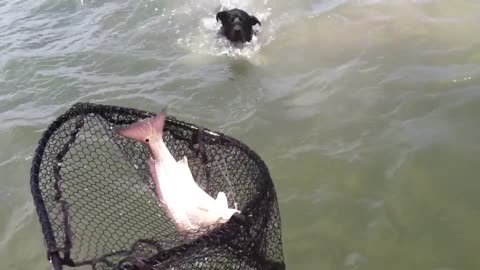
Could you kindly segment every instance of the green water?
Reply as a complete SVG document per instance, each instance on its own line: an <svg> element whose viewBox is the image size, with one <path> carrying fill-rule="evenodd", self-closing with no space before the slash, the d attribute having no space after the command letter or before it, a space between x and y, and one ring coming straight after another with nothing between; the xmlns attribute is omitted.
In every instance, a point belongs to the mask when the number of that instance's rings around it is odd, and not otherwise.
<svg viewBox="0 0 480 270"><path fill-rule="evenodd" d="M214 12L221 2L206 0L177 1L169 0L104 1L84 0L0 0L0 269L50 269L29 187L31 158L41 134L50 122L76 102L84 101L133 107L156 112L167 106L175 117L235 136L251 147L267 162L276 186L282 218L284 253L288 269L359 270L480 270L480 129L480 1L403 1L319 0L223 1L228 5L246 9L262 21L258 39L239 52L216 40Z"/></svg>

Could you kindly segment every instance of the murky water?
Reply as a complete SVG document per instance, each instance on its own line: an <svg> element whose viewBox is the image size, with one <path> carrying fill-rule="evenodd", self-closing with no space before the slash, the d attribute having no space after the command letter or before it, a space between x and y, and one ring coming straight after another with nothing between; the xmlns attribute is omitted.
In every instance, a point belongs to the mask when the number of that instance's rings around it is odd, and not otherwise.
<svg viewBox="0 0 480 270"><path fill-rule="evenodd" d="M480 1L306 0L223 1L203 0L145 0L113 1L77 0L2 0L0 4L0 127L0 253L1 269L52 269L47 262L40 229L29 189L29 173L31 157L41 133L52 120L76 102L85 101L158 111L167 105L170 112L178 118L232 135L255 149L267 161L276 185L281 207L285 259L289 269L406 270L480 270L480 135ZM215 37L218 26L214 16L220 5L243 8L262 20L258 38L241 50L235 49Z"/></svg>

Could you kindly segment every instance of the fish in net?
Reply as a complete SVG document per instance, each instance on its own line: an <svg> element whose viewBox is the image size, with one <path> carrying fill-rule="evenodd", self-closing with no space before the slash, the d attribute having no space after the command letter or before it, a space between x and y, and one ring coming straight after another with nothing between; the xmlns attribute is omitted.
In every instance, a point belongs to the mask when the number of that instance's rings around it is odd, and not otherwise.
<svg viewBox="0 0 480 270"><path fill-rule="evenodd" d="M267 167L260 157L240 141L223 134L166 116L163 128L163 141L176 161L188 160L188 167L195 182L203 191L213 198L222 193L228 199L221 199L228 209L239 209L229 219L199 231L182 231L158 200L149 164L152 153L146 145L119 133L119 128L125 128L141 120L154 117L154 113L128 108L89 103L77 103L53 122L42 135L33 158L31 172L31 190L43 233L48 256L55 269L61 269L65 266L99 269L285 269L282 247L280 214L275 189Z"/></svg>

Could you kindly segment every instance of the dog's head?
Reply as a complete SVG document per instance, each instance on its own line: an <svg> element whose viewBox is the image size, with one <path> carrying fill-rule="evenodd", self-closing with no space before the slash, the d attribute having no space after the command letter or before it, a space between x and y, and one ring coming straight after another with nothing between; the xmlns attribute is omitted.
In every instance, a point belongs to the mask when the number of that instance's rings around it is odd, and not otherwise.
<svg viewBox="0 0 480 270"><path fill-rule="evenodd" d="M221 21L222 25L221 33L228 39L233 42L250 42L252 38L253 32L253 26L257 24L261 25L260 21L254 16L250 15L244 11L239 9L231 9L233 10L222 11L217 13L216 18L217 21Z"/></svg>

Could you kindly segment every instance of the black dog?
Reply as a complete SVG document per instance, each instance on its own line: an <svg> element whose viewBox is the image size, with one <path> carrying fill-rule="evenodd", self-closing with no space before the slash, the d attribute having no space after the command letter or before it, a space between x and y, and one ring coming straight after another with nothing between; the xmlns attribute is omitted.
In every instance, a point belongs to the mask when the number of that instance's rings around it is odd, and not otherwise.
<svg viewBox="0 0 480 270"><path fill-rule="evenodd" d="M242 10L238 9L230 9L232 10L222 11L217 13L216 18L217 21L221 20L222 26L220 30L220 34L224 36L229 40L233 42L239 42L241 43L250 42L254 33L253 26L257 24L261 25L260 21L254 16L249 15L248 13Z"/></svg>

